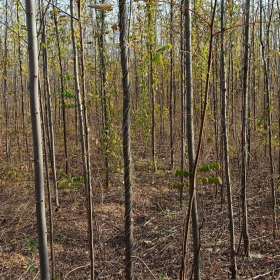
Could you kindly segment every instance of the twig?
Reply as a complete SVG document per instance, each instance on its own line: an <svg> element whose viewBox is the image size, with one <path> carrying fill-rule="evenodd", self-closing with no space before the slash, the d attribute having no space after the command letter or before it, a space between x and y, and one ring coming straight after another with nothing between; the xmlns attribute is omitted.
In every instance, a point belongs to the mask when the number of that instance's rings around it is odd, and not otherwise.
<svg viewBox="0 0 280 280"><path fill-rule="evenodd" d="M5 26L8 30L17 35L19 34L14 30L14 29L10 27L5 23L0 20L0 24ZM21 35L21 39L27 44L27 42Z"/></svg>
<svg viewBox="0 0 280 280"><path fill-rule="evenodd" d="M248 279L249 280L255 280L260 278L274 273L278 271L280 271L280 268L277 268L271 271L265 272L267 273L260 274Z"/></svg>
<svg viewBox="0 0 280 280"><path fill-rule="evenodd" d="M68 276L75 271L76 271L82 268L86 268L86 267L90 266L90 263L87 264L82 266L77 267L73 269L67 273L65 275L63 279L65 279L63 280L67 279Z"/></svg>
<svg viewBox="0 0 280 280"><path fill-rule="evenodd" d="M131 256L136 259L137 259L141 262L143 263L141 264L145 264L144 265L148 270L155 280L157 280L158 279L151 270L145 262L140 258L136 256Z"/></svg>
<svg viewBox="0 0 280 280"><path fill-rule="evenodd" d="M33 266L32 265L31 263L24 272L25 273L22 273L20 277L19 276L18 280L22 280L24 275L27 273L28 273L29 269ZM36 276L35 275L35 277L36 277Z"/></svg>
<svg viewBox="0 0 280 280"><path fill-rule="evenodd" d="M71 16L74 20L79 21L79 19L73 16L70 15L72 14L70 14L56 5L51 1L45 0L47 3L51 5L57 9L62 13L66 15L71 18Z"/></svg>
<svg viewBox="0 0 280 280"><path fill-rule="evenodd" d="M34 277L33 280L34 280L38 277L39 273L39 269L38 271Z"/></svg>

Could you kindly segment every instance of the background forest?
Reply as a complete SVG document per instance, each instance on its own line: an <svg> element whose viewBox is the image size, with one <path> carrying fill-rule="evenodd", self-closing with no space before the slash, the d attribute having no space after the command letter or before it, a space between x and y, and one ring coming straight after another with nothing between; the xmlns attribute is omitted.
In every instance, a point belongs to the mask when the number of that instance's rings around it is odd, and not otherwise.
<svg viewBox="0 0 280 280"><path fill-rule="evenodd" d="M121 0L115 2L76 0L65 1L49 0L3 0L0 4L0 73L1 89L0 122L0 279L160 279L280 279L280 247L278 223L279 208L280 140L280 11L278 0L210 1L192 0Z"/></svg>

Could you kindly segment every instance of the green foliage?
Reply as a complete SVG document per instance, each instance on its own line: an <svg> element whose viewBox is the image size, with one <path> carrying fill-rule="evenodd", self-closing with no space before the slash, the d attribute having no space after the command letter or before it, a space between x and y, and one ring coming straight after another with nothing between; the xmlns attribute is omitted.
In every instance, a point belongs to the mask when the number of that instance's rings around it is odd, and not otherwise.
<svg viewBox="0 0 280 280"><path fill-rule="evenodd" d="M133 127L133 131L137 133L136 134L135 137L139 137L140 133L137 132L141 132L141 137L143 137L144 145L147 146L149 145L151 128L151 116L150 103L146 85L145 85L143 81L143 86L142 90L141 99L138 103L142 105L137 108L137 109L134 114L134 118L132 122Z"/></svg>
<svg viewBox="0 0 280 280"><path fill-rule="evenodd" d="M210 163L202 165L199 169L200 172L207 172L220 170L220 164L216 162L212 162L214 163Z"/></svg>
<svg viewBox="0 0 280 280"><path fill-rule="evenodd" d="M63 94L64 98L71 99L76 99L76 96L73 92L65 90L62 94Z"/></svg>
<svg viewBox="0 0 280 280"><path fill-rule="evenodd" d="M76 191L80 189L82 187L84 180L82 176L71 176L63 175L63 176L58 182L58 188L63 190L70 191Z"/></svg>
<svg viewBox="0 0 280 280"><path fill-rule="evenodd" d="M28 171L23 168L21 168L14 166L8 166L8 165L0 168L0 179L10 181L15 183L16 182L21 182L24 180L26 180L27 176L29 177L30 175Z"/></svg>
<svg viewBox="0 0 280 280"><path fill-rule="evenodd" d="M185 170L176 170L175 176L178 177L189 177L190 176L190 172L189 172Z"/></svg>
<svg viewBox="0 0 280 280"><path fill-rule="evenodd" d="M26 237L24 246L26 251L27 251L29 255L28 260L28 272L35 273L37 270L38 269L35 261L39 245L39 244L38 240L30 238L27 238Z"/></svg>
<svg viewBox="0 0 280 280"><path fill-rule="evenodd" d="M203 177L199 178L199 182L200 184L205 186L206 185L222 185L222 179L218 176L211 176L207 177Z"/></svg>
<svg viewBox="0 0 280 280"><path fill-rule="evenodd" d="M29 260L28 271L32 273L35 273L37 270L36 264L35 264L34 260Z"/></svg>
<svg viewBox="0 0 280 280"><path fill-rule="evenodd" d="M216 162L212 162L214 163L209 163L202 165L199 169L200 172L207 172L216 171L220 170L220 164ZM176 170L175 176L178 177L189 177L191 173L185 170Z"/></svg>
<svg viewBox="0 0 280 280"><path fill-rule="evenodd" d="M122 157L121 159L122 151L122 140L120 135L119 134L119 130L113 126L109 130L107 142L108 141L107 151L106 151L110 159L110 163L111 167L117 170L119 170L122 164Z"/></svg>
<svg viewBox="0 0 280 280"><path fill-rule="evenodd" d="M77 107L77 106L76 102L75 104L76 96L73 92L66 90L62 93L62 94L65 100L65 104L64 107L69 109ZM74 100L74 104L73 102Z"/></svg>
<svg viewBox="0 0 280 280"><path fill-rule="evenodd" d="M72 75L71 75L67 73L64 77L65 81L69 81L73 79Z"/></svg>
<svg viewBox="0 0 280 280"><path fill-rule="evenodd" d="M201 185L222 185L222 179L218 176L198 176L198 183ZM198 170L199 172L203 174L203 173L212 172L220 170L220 164L216 162L211 162L213 163L208 163L201 166ZM191 173L185 170L176 170L175 176L178 177L190 177Z"/></svg>
<svg viewBox="0 0 280 280"><path fill-rule="evenodd" d="M163 62L163 56L164 54L172 49L172 45L170 44L166 44L168 45L165 45L161 47L156 50L153 56L153 62L157 64L162 64Z"/></svg>
<svg viewBox="0 0 280 280"><path fill-rule="evenodd" d="M28 252L33 256L35 255L38 249L38 240L30 238L27 238L25 241L25 247Z"/></svg>

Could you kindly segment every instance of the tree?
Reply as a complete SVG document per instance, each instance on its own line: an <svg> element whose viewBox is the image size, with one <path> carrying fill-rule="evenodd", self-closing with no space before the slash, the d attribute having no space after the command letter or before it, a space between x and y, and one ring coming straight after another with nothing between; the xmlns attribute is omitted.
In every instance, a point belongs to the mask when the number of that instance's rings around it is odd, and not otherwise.
<svg viewBox="0 0 280 280"><path fill-rule="evenodd" d="M40 269L41 280L50 280L48 255L47 240L47 233L45 209L44 177L43 172L43 163L42 140L41 122L38 89L39 68L38 67L38 53L37 36L35 15L36 15L35 1L31 0L25 0L26 8L26 21L28 33L28 43L29 65L29 76L30 98L30 102L32 125L33 146L34 162L35 189L36 195L36 203L37 225L39 244Z"/></svg>
<svg viewBox="0 0 280 280"><path fill-rule="evenodd" d="M85 113L86 111L83 104L81 92L80 87L79 74L78 55L77 50L75 30L74 21L74 5L73 0L70 0L71 26L71 33L73 53L74 67L73 71L74 75L75 88L77 101L79 119L80 137L80 141L82 153L84 183L85 189L87 193L88 207L88 237L89 241L90 261L90 270L91 280L93 280L95 276L94 271L94 256L93 233L93 221L92 216L93 212L92 203L92 191L90 167L89 149L87 136L88 134L87 128L85 125ZM82 29L80 25L80 31Z"/></svg>
<svg viewBox="0 0 280 280"><path fill-rule="evenodd" d="M3 98L4 98L3 102L4 106L5 124L5 148L6 158L9 159L10 155L9 133L9 118L8 97L8 82L7 84L8 76L7 78L8 71L8 40L8 0L6 0L5 3L5 25L4 46L4 56L3 54L4 59L3 82Z"/></svg>
<svg viewBox="0 0 280 280"><path fill-rule="evenodd" d="M189 182L190 186L189 191L190 195L189 212L191 212L192 222L192 226L194 265L194 277L196 280L200 279L200 255L199 251L200 245L198 217L197 207L196 190L195 165L194 131L193 124L194 120L193 105L193 84L192 61L192 25L191 4L191 0L185 0L184 4L185 16L185 48L186 52L185 57L185 76L186 108L186 115L188 116L186 120L186 131L187 147L189 166L189 171L190 175ZM188 230L188 226L190 218L190 214L188 213L184 235L183 253L181 269L180 274L180 280L186 280L186 270L185 266L186 258L186 251Z"/></svg>
<svg viewBox="0 0 280 280"><path fill-rule="evenodd" d="M169 108L169 117L170 137L170 165L171 169L173 169L174 163L174 132L173 134L174 112L173 104L174 102L174 33L173 23L174 11L174 5L173 0L171 0L170 5L170 42L171 46L170 53L170 81Z"/></svg>
<svg viewBox="0 0 280 280"><path fill-rule="evenodd" d="M56 164L55 145L55 141L53 119L53 111L51 91L50 87L49 74L49 68L47 44L46 25L46 20L44 14L41 15L42 25L42 38L43 58L43 67L44 85L44 89L46 100L46 114L47 114L46 118L48 126L47 128L49 144L49 152L52 172L52 176L55 196L56 207L59 207L58 189L57 184Z"/></svg>
<svg viewBox="0 0 280 280"><path fill-rule="evenodd" d="M241 167L242 171L241 178L241 189L242 211L243 224L242 227L242 234L244 242L244 247L245 255L249 256L250 252L250 243L248 230L247 195L247 173L248 151L247 135L248 121L248 76L249 54L249 35L250 27L249 23L250 17L250 0L246 0L245 9L245 19L244 48L243 67L242 90L242 152Z"/></svg>
<svg viewBox="0 0 280 280"><path fill-rule="evenodd" d="M66 118L65 97L64 98L65 90L65 85L63 69L62 63L61 46L60 42L58 26L57 13L57 9L56 9L54 4L54 0L52 0L53 6L52 13L53 11L53 19L55 27L55 33L57 49L58 53L59 68L60 74L59 72L60 77L60 81L61 99L62 116L63 126L63 136L64 146L65 166L65 171L67 175L69 172L69 166L68 151L67 130Z"/></svg>
<svg viewBox="0 0 280 280"><path fill-rule="evenodd" d="M271 105L272 107L271 98L270 73L270 59L268 54L270 47L270 29L272 17L273 6L274 0L272 6L270 13L268 17L268 22L266 32L266 47L263 40L262 35L262 26L263 24L261 19L260 28L260 40L262 57L263 67L264 80L265 94L265 109L267 126L268 138L269 161L270 173L270 181L272 201L272 206L273 228L273 235L276 239L277 223L277 209L276 211L277 203L277 198L274 180L274 167L273 158L272 135L272 112ZM263 8L262 1L260 1L260 17L262 20L262 16Z"/></svg>
<svg viewBox="0 0 280 280"><path fill-rule="evenodd" d="M125 204L125 231L126 253L126 280L134 279L133 263L132 259L133 255L133 204L132 179L131 168L132 163L131 154L131 145L130 126L131 118L130 120L131 99L130 84L128 66L128 49L127 45L128 39L127 11L126 4L126 0L119 0L119 15L120 43L121 57L122 77L123 99L123 123L122 127L123 141L123 149L124 171Z"/></svg>
<svg viewBox="0 0 280 280"><path fill-rule="evenodd" d="M148 82L148 89L151 100L151 139L152 157L152 161L153 169L155 172L157 168L156 165L156 157L155 128L156 130L155 116L156 112L155 111L156 102L155 98L154 79L154 65L153 61L154 55L155 33L154 17L156 6L155 8L156 3L152 0L148 0L146 5L147 5L148 30L147 35L148 36L147 41L148 53L149 59Z"/></svg>
<svg viewBox="0 0 280 280"><path fill-rule="evenodd" d="M234 221L233 209L232 204L232 191L231 187L230 166L228 150L228 126L227 121L228 117L227 108L227 87L226 83L225 62L225 44L224 40L225 18L225 9L224 0L221 0L221 18L220 20L221 28L220 51L221 49L220 58L220 78L221 100L221 124L222 132L223 154L223 159L224 177L225 181L224 183L227 188L228 214L229 222L230 244L230 252L231 264L230 268L231 274L231 279L236 279L237 275L236 257L235 246Z"/></svg>

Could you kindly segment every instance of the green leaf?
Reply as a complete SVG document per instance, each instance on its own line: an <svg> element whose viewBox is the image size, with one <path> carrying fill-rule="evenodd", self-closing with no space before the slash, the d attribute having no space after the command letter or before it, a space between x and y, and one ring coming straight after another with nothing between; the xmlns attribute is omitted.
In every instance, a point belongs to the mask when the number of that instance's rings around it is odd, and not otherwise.
<svg viewBox="0 0 280 280"><path fill-rule="evenodd" d="M185 170L176 170L175 176L178 177L189 177L190 176L190 172L189 172Z"/></svg>
<svg viewBox="0 0 280 280"><path fill-rule="evenodd" d="M58 188L67 191L69 191L73 190L73 191L77 190L81 188L83 184L83 177L81 176L66 176L68 175L64 176L58 181Z"/></svg>
<svg viewBox="0 0 280 280"><path fill-rule="evenodd" d="M207 177L203 177L199 178L199 184L204 185L202 186L211 185L222 185L222 179L218 176L211 176Z"/></svg>
<svg viewBox="0 0 280 280"><path fill-rule="evenodd" d="M161 64L162 62L162 53L155 53L153 56L153 62L156 64Z"/></svg>
<svg viewBox="0 0 280 280"><path fill-rule="evenodd" d="M208 183L208 178L207 177L204 177L200 178L200 184L203 185L207 185Z"/></svg>
<svg viewBox="0 0 280 280"><path fill-rule="evenodd" d="M64 78L66 81L70 81L72 78L70 74L66 74L64 77Z"/></svg>
<svg viewBox="0 0 280 280"><path fill-rule="evenodd" d="M211 176L207 178L208 182L208 185L222 185L222 180L219 176L215 177L217 176Z"/></svg>
<svg viewBox="0 0 280 280"><path fill-rule="evenodd" d="M168 45L165 45L161 47L156 50L157 53L163 53L172 49L172 45L170 44L166 44Z"/></svg>
<svg viewBox="0 0 280 280"><path fill-rule="evenodd" d="M168 45L165 45L161 47L156 50L154 55L153 56L153 62L156 64L162 64L163 62L163 54L168 51L172 49L172 45L170 44L166 44Z"/></svg>
<svg viewBox="0 0 280 280"><path fill-rule="evenodd" d="M75 94L71 92L66 90L66 91L63 92L63 96L66 98L71 99L76 99L76 95Z"/></svg>
<svg viewBox="0 0 280 280"><path fill-rule="evenodd" d="M203 165L200 167L199 171L203 172L216 171L220 169L220 164L216 162L212 163L210 163Z"/></svg>

